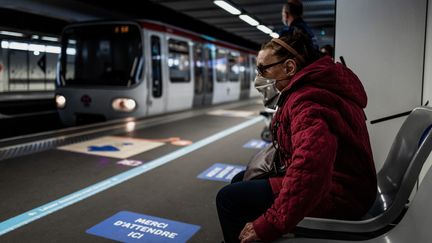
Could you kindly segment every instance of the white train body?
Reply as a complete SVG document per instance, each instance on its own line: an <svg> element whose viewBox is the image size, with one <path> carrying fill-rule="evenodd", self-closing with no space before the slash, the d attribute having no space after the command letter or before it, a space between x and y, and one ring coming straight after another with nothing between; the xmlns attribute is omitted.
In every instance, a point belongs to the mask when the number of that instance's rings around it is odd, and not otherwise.
<svg viewBox="0 0 432 243"><path fill-rule="evenodd" d="M253 86L253 81L255 74L255 50L250 50L181 29L152 21L141 21L139 22L104 22L79 24L66 27L62 35L62 52L59 59L56 89L56 96L59 115L64 123L70 125L75 124L86 118L102 120L130 117L142 117L222 103L252 98L259 95Z"/></svg>

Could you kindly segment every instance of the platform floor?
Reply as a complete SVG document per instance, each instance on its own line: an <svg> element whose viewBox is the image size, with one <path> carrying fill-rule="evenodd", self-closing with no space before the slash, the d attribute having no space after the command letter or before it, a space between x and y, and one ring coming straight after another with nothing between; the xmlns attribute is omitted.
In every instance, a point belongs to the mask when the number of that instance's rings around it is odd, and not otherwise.
<svg viewBox="0 0 432 243"><path fill-rule="evenodd" d="M243 116L236 117L224 111L211 115L207 113L171 122L164 122L129 132L115 132L107 136L125 139L123 144L108 141L90 149L87 145L87 153L75 152L57 148L0 161L0 242L110 242L114 240L91 234L86 231L122 211L133 212L201 227L187 242L220 242L222 238L215 205L217 191L229 182L199 179L200 174L216 163L220 163L244 166L259 149L242 147L252 140L260 140L260 134L264 126L264 122L259 115L262 105L255 103L231 108ZM141 141L162 142L160 146L125 158L143 163L135 167L116 164L124 158L92 154L96 149L109 154L111 148L126 147L138 140L126 140L132 137ZM174 144L178 140L192 141L192 145ZM158 241L141 241L130 238L132 242L160 242ZM163 242L182 242L165 238ZM118 150L111 153L120 154Z"/></svg>

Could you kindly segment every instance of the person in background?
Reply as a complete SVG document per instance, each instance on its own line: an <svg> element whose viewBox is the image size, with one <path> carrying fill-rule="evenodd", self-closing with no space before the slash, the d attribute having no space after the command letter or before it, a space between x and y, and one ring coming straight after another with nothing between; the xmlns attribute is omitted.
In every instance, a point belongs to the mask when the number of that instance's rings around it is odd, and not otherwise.
<svg viewBox="0 0 432 243"><path fill-rule="evenodd" d="M277 110L271 125L274 142L279 153L279 162L285 164L286 170L284 174L262 179L243 180L244 171L234 177L232 183L222 188L218 193L216 199L217 210L224 238L227 243L237 242L246 243L261 240L265 242L273 241L282 235L293 231L298 223L305 217L333 218L351 220L360 219L369 209L375 200L377 188L376 173L363 109L367 106L367 97L363 86L358 78L351 70L339 63L334 63L329 56L321 57L309 38L300 30L293 33L271 40L262 47L257 56L257 68L258 74L255 80L255 86L263 95L265 100L276 100Z"/></svg>
<svg viewBox="0 0 432 243"><path fill-rule="evenodd" d="M278 32L279 36L292 35L295 29L299 29L306 33L308 37L312 40L313 45L317 50L319 46L317 38L302 17L303 15L303 5L301 0L287 0L287 2L283 5L282 10L282 20L284 27Z"/></svg>

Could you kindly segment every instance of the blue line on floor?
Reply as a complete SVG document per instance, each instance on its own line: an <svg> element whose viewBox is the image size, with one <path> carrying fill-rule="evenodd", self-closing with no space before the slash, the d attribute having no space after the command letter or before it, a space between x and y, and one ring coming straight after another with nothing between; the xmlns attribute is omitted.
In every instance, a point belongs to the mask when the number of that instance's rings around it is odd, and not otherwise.
<svg viewBox="0 0 432 243"><path fill-rule="evenodd" d="M178 158L216 141L261 121L264 118L260 116L247 121L225 130L185 147L135 168L129 170L107 179L51 202L4 221L0 223L0 235L5 234L22 226L59 210L96 194L112 187L118 184L133 178L141 174L168 163Z"/></svg>

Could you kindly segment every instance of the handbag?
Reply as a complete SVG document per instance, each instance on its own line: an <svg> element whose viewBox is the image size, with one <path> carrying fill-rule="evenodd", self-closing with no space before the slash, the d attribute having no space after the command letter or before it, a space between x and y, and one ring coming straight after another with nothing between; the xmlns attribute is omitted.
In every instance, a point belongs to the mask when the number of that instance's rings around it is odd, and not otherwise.
<svg viewBox="0 0 432 243"><path fill-rule="evenodd" d="M242 181L246 181L254 179L261 179L266 178L283 175L285 174L286 168L283 164L283 167L280 162L280 158L278 150L270 143L268 146L260 151L255 155L251 159L248 164Z"/></svg>

